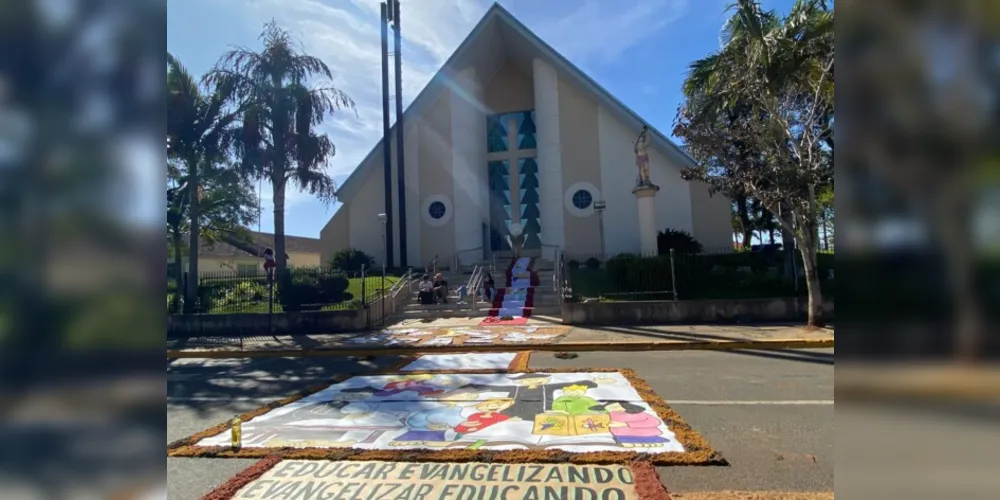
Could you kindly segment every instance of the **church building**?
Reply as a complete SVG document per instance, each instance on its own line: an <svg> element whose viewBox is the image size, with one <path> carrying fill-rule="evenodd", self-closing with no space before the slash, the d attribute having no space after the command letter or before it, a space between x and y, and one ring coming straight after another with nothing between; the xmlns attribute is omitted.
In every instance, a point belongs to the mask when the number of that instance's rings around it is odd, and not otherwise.
<svg viewBox="0 0 1000 500"><path fill-rule="evenodd" d="M732 246L731 201L721 194L710 195L706 184L682 180L680 170L693 161L667 137L650 126L648 136L649 179L660 188L645 206L633 191L637 183L635 143L645 121L539 38L501 6L495 3L404 113L404 207L398 207L396 164L392 168L393 264L400 265L399 217L405 217L406 266L420 268L437 256L440 262L474 262L511 251L511 224L519 223L523 233L523 255L550 258L561 249L569 254L641 252L643 230L671 228L688 231L707 248ZM325 263L336 250L356 247L379 260L382 254L382 226L377 214L385 212L383 145L379 142L337 191L342 205L321 232L321 252ZM390 134L392 157L396 154L395 126ZM601 215L593 207L598 200L606 206Z"/></svg>

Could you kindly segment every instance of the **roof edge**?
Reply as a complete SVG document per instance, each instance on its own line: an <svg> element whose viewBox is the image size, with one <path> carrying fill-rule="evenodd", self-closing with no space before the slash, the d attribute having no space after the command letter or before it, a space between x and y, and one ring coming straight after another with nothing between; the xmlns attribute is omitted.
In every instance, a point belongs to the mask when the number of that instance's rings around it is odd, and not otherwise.
<svg viewBox="0 0 1000 500"><path fill-rule="evenodd" d="M506 9L497 3L493 4L503 20L509 24L537 47L542 52L550 56L566 72L576 77L584 87L603 99L613 108L642 125L646 125L653 133L655 145L657 141L663 150L669 155L675 156L682 165L695 166L696 162L674 142L656 128L649 124L637 113L621 101L587 74L538 36Z"/></svg>
<svg viewBox="0 0 1000 500"><path fill-rule="evenodd" d="M429 95L431 89L442 84L448 68L466 52L471 43L485 28L492 19L497 18L498 14L506 12L499 3L494 2L465 38L459 44L454 51L412 101L403 112L404 126L409 128L413 123L412 116L428 104L428 99L433 102ZM359 163L343 182L340 187L335 193L338 199L350 196L354 191L351 186L358 182L359 172L365 164L373 158L381 147L385 138L384 136L375 143L370 151ZM398 119L390 125L389 135L390 139L395 132Z"/></svg>

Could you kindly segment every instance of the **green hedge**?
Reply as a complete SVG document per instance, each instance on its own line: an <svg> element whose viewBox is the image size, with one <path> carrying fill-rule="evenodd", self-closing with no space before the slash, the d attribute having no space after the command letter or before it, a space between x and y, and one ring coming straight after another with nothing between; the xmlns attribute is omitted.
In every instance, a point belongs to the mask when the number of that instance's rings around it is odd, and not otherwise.
<svg viewBox="0 0 1000 500"><path fill-rule="evenodd" d="M682 300L724 298L780 297L806 294L805 279L801 279L797 290L794 281L784 278L782 252L739 252L724 254L675 254L674 265L678 294ZM624 254L608 259L603 269L571 269L574 294L580 297L606 296L646 300L672 297L673 286L669 255L647 256ZM834 269L834 257L832 253L818 254L817 269L825 295L832 295L834 291L830 270ZM801 255L796 254L801 268Z"/></svg>
<svg viewBox="0 0 1000 500"><path fill-rule="evenodd" d="M334 274L318 273L314 271L294 269L289 272L281 282L278 288L278 301L282 306L284 311L317 310L328 304L338 303L351 300L353 296L346 292L349 282L346 276L338 273Z"/></svg>

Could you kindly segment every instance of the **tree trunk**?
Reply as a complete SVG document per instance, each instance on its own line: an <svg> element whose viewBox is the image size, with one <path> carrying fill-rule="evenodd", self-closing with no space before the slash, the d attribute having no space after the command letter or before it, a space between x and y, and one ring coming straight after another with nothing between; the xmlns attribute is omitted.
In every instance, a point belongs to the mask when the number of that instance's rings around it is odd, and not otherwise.
<svg viewBox="0 0 1000 500"><path fill-rule="evenodd" d="M824 251L829 251L829 242L827 234L828 218L824 212L822 223L822 227L823 233L822 238Z"/></svg>
<svg viewBox="0 0 1000 500"><path fill-rule="evenodd" d="M796 245L795 236L791 229L793 226L793 218L791 213L787 206L782 203L779 207L777 217L781 219L781 225L782 241L784 260L784 274L787 279L796 279L795 273L794 250Z"/></svg>
<svg viewBox="0 0 1000 500"><path fill-rule="evenodd" d="M816 266L816 242L814 237L805 235L801 237L802 241L797 242L803 261L804 274L806 279L808 298L808 312L807 325L811 327L821 327L825 326L825 322L822 295L819 278ZM808 235L808 231L812 231L815 227L804 227L802 232Z"/></svg>
<svg viewBox="0 0 1000 500"><path fill-rule="evenodd" d="M740 223L742 234L742 244L745 249L749 250L752 244L753 229L749 213L748 198L744 195L736 196L737 213Z"/></svg>
<svg viewBox="0 0 1000 500"><path fill-rule="evenodd" d="M198 274L199 238L200 229L199 218L199 205L198 194L199 178L197 161L189 159L188 164L190 175L188 187L190 227L188 275L184 305L184 314L191 314L197 312L196 302L197 298L199 281Z"/></svg>
<svg viewBox="0 0 1000 500"><path fill-rule="evenodd" d="M287 263L285 247L284 209L285 201L285 184L284 180L276 181L272 178L273 190L274 216L274 248L276 264L276 277L284 277L287 271Z"/></svg>
<svg viewBox="0 0 1000 500"><path fill-rule="evenodd" d="M952 340L955 358L963 362L974 363L979 360L984 323L975 280L974 257L969 236L971 228L968 223L970 211L964 189L954 186L943 186L935 207L934 221L944 255L954 312L953 323L954 328Z"/></svg>
<svg viewBox="0 0 1000 500"><path fill-rule="evenodd" d="M184 292L181 287L187 285L182 278L183 274L181 251L181 235L178 227L173 230L172 244L173 242L174 266L176 275L175 278L177 285L175 292L175 307L183 302L181 299ZM172 309L171 313L177 313L176 309Z"/></svg>

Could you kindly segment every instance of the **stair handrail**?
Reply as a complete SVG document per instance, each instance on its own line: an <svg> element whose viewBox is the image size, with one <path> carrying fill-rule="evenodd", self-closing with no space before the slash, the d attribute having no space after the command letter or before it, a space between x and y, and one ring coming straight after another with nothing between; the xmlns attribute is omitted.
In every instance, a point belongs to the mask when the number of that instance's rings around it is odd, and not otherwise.
<svg viewBox="0 0 1000 500"><path fill-rule="evenodd" d="M557 287L557 292L560 308L561 309L565 299L565 295L569 284L568 281L568 275L566 271L565 251L560 251L558 255L558 260L556 263L556 273L558 274Z"/></svg>
<svg viewBox="0 0 1000 500"><path fill-rule="evenodd" d="M476 296L477 298L476 292L481 274L482 268L479 264L475 265L475 266L467 284L467 292L471 299L470 304L470 309L474 310L475 308Z"/></svg>

